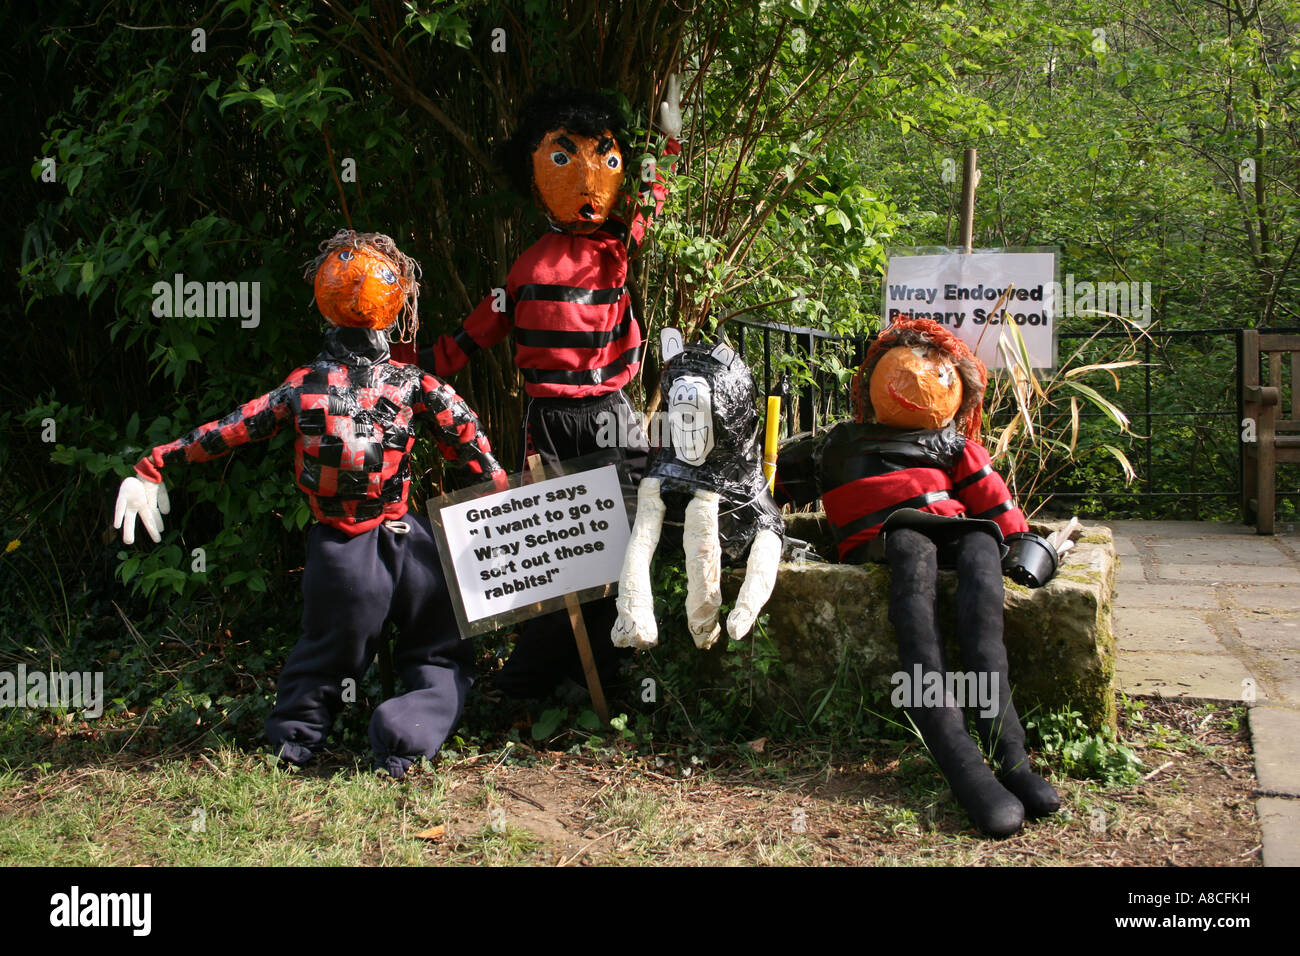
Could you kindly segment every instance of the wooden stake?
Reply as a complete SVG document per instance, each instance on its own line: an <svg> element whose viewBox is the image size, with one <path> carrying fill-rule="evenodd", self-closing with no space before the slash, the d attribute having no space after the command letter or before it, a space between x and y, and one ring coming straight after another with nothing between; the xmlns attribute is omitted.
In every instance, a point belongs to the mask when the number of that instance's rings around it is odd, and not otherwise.
<svg viewBox="0 0 1300 956"><path fill-rule="evenodd" d="M574 594L566 594L565 599L566 607L595 713L603 725L609 724L609 714L602 687L595 664L580 604ZM539 455L534 454L527 457L527 463L534 482L544 480L545 476Z"/></svg>
<svg viewBox="0 0 1300 956"><path fill-rule="evenodd" d="M977 167L977 149L967 148L964 155L962 193L960 214L961 222L961 242L965 253L970 254L973 250L973 223L975 190L978 184L981 174Z"/></svg>

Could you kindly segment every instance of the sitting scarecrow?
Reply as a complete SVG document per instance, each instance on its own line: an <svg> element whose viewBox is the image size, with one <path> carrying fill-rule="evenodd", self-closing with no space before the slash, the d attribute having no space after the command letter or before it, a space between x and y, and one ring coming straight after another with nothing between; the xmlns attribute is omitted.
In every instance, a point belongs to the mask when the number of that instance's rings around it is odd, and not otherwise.
<svg viewBox="0 0 1300 956"><path fill-rule="evenodd" d="M645 649L657 645L658 635L649 568L665 523L672 527L684 550L687 579L686 611L688 628L697 647L709 649L721 634L717 618L721 602L721 568L724 562L735 564L746 559L746 574L727 624L730 637L739 639L748 633L774 586L783 543L783 523L763 477L759 444L760 422L755 406L755 381L747 366L726 343L684 345L679 330L665 329L661 337L664 366L660 384L668 425L666 438L651 449L648 469L638 488L638 508L622 570L617 601L618 615L610 636L615 646Z"/></svg>
<svg viewBox="0 0 1300 956"><path fill-rule="evenodd" d="M910 705L907 710L961 805L981 831L1000 838L1018 831L1024 820L1054 813L1061 803L1055 789L1031 769L1025 746L1025 733L1012 701L1003 636L1004 573L1027 586L1043 586L1056 570L1056 546L1029 532L1026 520L978 439L988 372L967 346L950 331L927 318L892 324L874 341L853 381L854 422L840 423L822 436L792 441L781 450L776 484L776 499L804 505L821 496L842 562L884 561L891 570L889 617L896 631L902 670L949 688L936 609L938 569L955 568L957 633L965 667L989 675L993 698L975 711L976 725L985 749L1000 765L1000 777L994 775L968 731L961 703L946 693L938 706Z"/></svg>
<svg viewBox="0 0 1300 956"><path fill-rule="evenodd" d="M419 424L429 428L446 459L458 462L476 479L491 479L503 489L506 479L473 412L447 384L416 366L391 361L386 328L416 321L419 269L386 235L341 231L322 244L322 254L306 266L320 312L331 323L320 355L292 372L278 388L170 443L153 448L121 484L114 518L126 544L133 544L136 516L156 543L169 505L162 474L165 468L217 459L241 444L269 439L287 424L296 428L294 474L316 520L309 532L303 583L302 634L280 674L276 704L265 725L273 753L293 764L307 763L325 742L343 699L345 681L359 679L373 657L386 619L399 629L392 660L405 692L382 703L373 714L369 730L377 768L401 777L416 757L434 756L459 718L471 680L472 653L460 640L428 519L408 512L409 458Z"/></svg>

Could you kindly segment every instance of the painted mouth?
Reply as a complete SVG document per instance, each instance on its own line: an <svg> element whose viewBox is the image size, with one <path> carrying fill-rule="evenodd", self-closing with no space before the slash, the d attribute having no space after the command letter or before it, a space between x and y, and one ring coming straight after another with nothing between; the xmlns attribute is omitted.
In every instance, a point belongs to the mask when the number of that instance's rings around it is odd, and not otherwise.
<svg viewBox="0 0 1300 956"><path fill-rule="evenodd" d="M922 406L916 404L903 397L891 384L887 389L891 397L900 405L910 410L922 410Z"/></svg>
<svg viewBox="0 0 1300 956"><path fill-rule="evenodd" d="M595 219L597 214L593 205L589 203L585 203L578 211L578 215L582 219L590 221Z"/></svg>

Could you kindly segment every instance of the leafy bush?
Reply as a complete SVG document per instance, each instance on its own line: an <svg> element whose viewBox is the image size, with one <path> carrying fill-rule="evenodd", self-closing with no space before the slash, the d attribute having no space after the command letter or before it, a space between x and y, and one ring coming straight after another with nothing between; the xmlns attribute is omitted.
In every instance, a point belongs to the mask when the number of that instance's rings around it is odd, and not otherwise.
<svg viewBox="0 0 1300 956"><path fill-rule="evenodd" d="M1090 732L1079 712L1063 708L1025 721L1025 728L1036 737L1043 757L1069 776L1101 780L1108 787L1132 784L1138 780L1143 765L1133 750L1119 741L1114 731Z"/></svg>

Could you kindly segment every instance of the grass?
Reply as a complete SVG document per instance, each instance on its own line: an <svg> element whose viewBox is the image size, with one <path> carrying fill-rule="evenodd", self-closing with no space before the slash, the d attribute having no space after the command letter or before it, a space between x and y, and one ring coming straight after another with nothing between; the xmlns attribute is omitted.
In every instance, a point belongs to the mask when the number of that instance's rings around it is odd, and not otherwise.
<svg viewBox="0 0 1300 956"><path fill-rule="evenodd" d="M52 761L48 739L5 737L8 762L0 762L0 865L499 865L566 864L914 865L1256 863L1259 835L1253 802L1254 776L1241 707L1216 703L1121 700L1124 738L1153 770L1173 761L1152 779L1118 787L1066 777L1050 764L1044 768L1063 795L1063 811L1002 842L977 835L922 749L909 740L767 739L758 752L746 744L700 758L686 744L646 751L612 734L563 751L511 741L448 753L436 765L420 764L400 782L370 772L364 757L325 756L321 767L289 771L263 755L228 747L143 759L64 745Z"/></svg>

